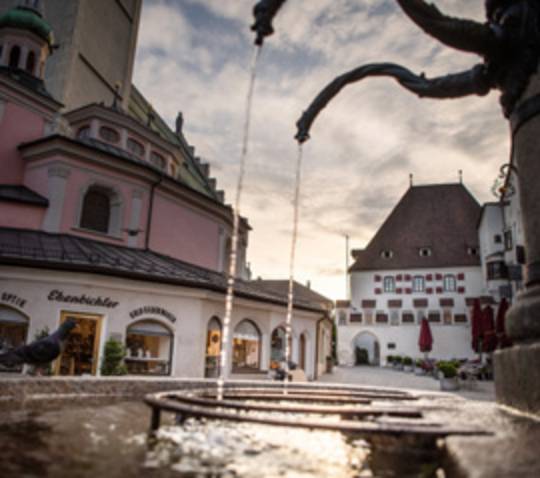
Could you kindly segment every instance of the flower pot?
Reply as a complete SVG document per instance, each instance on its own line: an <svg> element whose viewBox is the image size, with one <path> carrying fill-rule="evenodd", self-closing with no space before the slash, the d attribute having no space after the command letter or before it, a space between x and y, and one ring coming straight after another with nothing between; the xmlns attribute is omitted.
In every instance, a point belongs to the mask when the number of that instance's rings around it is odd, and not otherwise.
<svg viewBox="0 0 540 478"><path fill-rule="evenodd" d="M459 390L459 380L457 376L456 377L448 378L444 377L440 379L440 386L441 390L446 391L452 391Z"/></svg>
<svg viewBox="0 0 540 478"><path fill-rule="evenodd" d="M413 370L413 369L412 365L404 365L403 367L403 371L407 373L411 373Z"/></svg>

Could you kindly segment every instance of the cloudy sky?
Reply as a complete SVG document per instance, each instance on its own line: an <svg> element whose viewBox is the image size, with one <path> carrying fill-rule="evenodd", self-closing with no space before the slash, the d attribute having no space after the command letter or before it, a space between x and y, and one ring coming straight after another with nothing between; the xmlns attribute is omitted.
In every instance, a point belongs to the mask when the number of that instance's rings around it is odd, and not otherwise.
<svg viewBox="0 0 540 478"><path fill-rule="evenodd" d="M492 199L491 187L500 167L508 158L508 134L498 106L498 93L459 100L420 100L388 79L370 79L347 88L322 113L312 129L312 139L304 146L304 157L299 241L296 268L297 278L334 299L345 297L345 234L351 237L351 248L363 248L409 186L409 172L417 184L457 182L459 169L463 170L465 184L481 203ZM449 50L423 34L397 9L395 0L288 0L275 22L276 33L264 45L257 74L246 182L241 209L252 225L248 257L255 277L287 278L296 152L295 122L321 88L339 74L368 62L392 61L429 76L464 70L480 61L477 57ZM178 111L184 112L186 137L198 155L211 164L211 171L231 203L236 185L253 37L249 29L253 0L144 0L134 82L172 126ZM483 20L483 0L434 0L435 4L447 13Z"/></svg>

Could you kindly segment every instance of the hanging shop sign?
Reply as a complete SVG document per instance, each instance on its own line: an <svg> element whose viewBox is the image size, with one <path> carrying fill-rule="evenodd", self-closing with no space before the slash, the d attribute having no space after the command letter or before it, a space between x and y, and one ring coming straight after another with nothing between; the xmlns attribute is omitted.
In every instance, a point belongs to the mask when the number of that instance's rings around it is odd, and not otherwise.
<svg viewBox="0 0 540 478"><path fill-rule="evenodd" d="M6 292L2 292L0 295L0 300L2 303L18 307L19 308L24 308L27 302L27 300L22 298L15 294Z"/></svg>
<svg viewBox="0 0 540 478"><path fill-rule="evenodd" d="M70 295L64 294L64 292L60 290L52 290L48 295L47 299L51 301L69 303L93 306L97 307L114 308L118 306L119 302L115 302L109 297L100 297L102 296L95 297L87 296L86 294L76 295Z"/></svg>
<svg viewBox="0 0 540 478"><path fill-rule="evenodd" d="M130 312L129 316L133 319L140 317L147 314L158 315L163 317L168 320L172 323L175 323L177 320L176 316L167 310L161 307L157 306L144 306Z"/></svg>

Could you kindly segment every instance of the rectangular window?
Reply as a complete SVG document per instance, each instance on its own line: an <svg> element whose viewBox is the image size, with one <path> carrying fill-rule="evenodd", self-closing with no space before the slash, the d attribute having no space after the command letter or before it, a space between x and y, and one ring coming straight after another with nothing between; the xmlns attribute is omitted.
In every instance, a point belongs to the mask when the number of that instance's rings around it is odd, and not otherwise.
<svg viewBox="0 0 540 478"><path fill-rule="evenodd" d="M467 318L466 314L456 314L454 317L454 321L456 324L459 323L467 323Z"/></svg>
<svg viewBox="0 0 540 478"><path fill-rule="evenodd" d="M423 292L425 288L424 278L421 276L414 276L413 281L413 292Z"/></svg>
<svg viewBox="0 0 540 478"><path fill-rule="evenodd" d="M395 292L395 283L394 278L390 276L385 276L383 284L385 294L386 293L391 293Z"/></svg>
<svg viewBox="0 0 540 478"><path fill-rule="evenodd" d="M504 279L508 278L508 270L505 262L501 261L494 262L489 262L487 265L487 276L488 280Z"/></svg>
<svg viewBox="0 0 540 478"><path fill-rule="evenodd" d="M403 312L402 317L402 323L405 324L414 324L415 320L414 314L412 312L406 311L408 312Z"/></svg>
<svg viewBox="0 0 540 478"><path fill-rule="evenodd" d="M456 278L454 275L445 275L444 278L444 291L447 292L455 292L456 290L457 285Z"/></svg>
<svg viewBox="0 0 540 478"><path fill-rule="evenodd" d="M375 319L377 324L389 323L388 322L388 315L385 313L381 312L377 312L376 314L376 318Z"/></svg>
<svg viewBox="0 0 540 478"><path fill-rule="evenodd" d="M353 323L362 323L363 319L363 317L362 313L351 313L350 316L350 322Z"/></svg>
<svg viewBox="0 0 540 478"><path fill-rule="evenodd" d="M391 350L396 348L396 344L394 343L388 343L387 346L388 349Z"/></svg>
<svg viewBox="0 0 540 478"><path fill-rule="evenodd" d="M434 323L440 323L441 321L441 315L439 311L429 311L428 317L428 321Z"/></svg>

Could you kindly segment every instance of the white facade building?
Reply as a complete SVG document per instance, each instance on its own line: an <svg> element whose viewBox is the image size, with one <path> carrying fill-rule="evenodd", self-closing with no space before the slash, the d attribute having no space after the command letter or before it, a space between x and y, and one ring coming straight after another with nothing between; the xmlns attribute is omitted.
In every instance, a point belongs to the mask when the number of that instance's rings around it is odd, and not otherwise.
<svg viewBox="0 0 540 478"><path fill-rule="evenodd" d="M355 262L350 269L350 302L337 302L338 358L341 364L354 364L356 348L367 349L370 364L383 364L388 355L422 357L418 345L421 319L425 317L429 320L433 337L433 349L430 355L437 359L466 358L474 356L471 346L470 313L474 298L481 298L483 294L483 282L476 229L481 207L462 184L411 186L364 250L352 251Z"/></svg>

